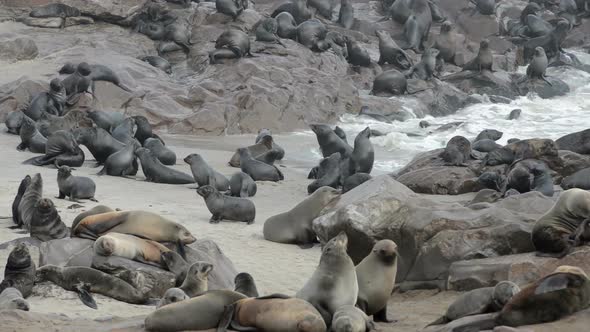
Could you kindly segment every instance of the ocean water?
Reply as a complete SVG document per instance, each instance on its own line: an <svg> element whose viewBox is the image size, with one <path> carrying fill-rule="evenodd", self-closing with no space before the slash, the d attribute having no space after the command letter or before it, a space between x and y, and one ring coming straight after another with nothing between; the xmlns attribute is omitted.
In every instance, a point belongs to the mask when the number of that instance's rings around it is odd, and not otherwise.
<svg viewBox="0 0 590 332"><path fill-rule="evenodd" d="M406 165L413 157L422 152L444 147L449 139L458 134L472 140L482 129L496 129L504 133L498 144L505 144L509 138L527 139L532 138L545 138L556 139L566 134L590 128L590 74L585 72L566 67L547 69L547 75L557 77L568 83L571 91L566 96L549 99L543 99L534 94L521 97L508 104L494 104L488 101L487 96L480 96L484 102L467 107L450 116L438 117L413 118L402 122L384 123L369 117L345 114L337 124L346 132L348 141L352 145L357 134L367 126L388 134L384 136L371 138L376 153L373 175L394 172ZM322 158L313 132L306 131L294 134L301 137L296 157L307 163L315 163ZM433 131L441 125L460 121L464 124L442 132ZM571 51L584 63L590 64L590 54L577 51ZM512 109L522 109L521 117L516 120L506 120ZM419 122L423 120L427 121L432 125L427 128L419 128ZM522 67L517 70L524 73L527 67Z"/></svg>

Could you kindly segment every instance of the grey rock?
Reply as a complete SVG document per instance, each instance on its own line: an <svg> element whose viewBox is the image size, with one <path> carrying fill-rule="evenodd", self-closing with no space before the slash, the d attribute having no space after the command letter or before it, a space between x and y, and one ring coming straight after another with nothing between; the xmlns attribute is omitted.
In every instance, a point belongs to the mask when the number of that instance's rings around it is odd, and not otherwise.
<svg viewBox="0 0 590 332"><path fill-rule="evenodd" d="M58 239L44 242L40 245L40 251L39 268L45 265L68 266L83 266L90 267L92 264L92 258L94 254L92 240L77 238L71 238Z"/></svg>
<svg viewBox="0 0 590 332"><path fill-rule="evenodd" d="M11 62L15 62L25 60L29 60L33 59L37 57L39 52L36 44L30 37L13 36L5 37L0 39L0 57L5 61Z"/></svg>

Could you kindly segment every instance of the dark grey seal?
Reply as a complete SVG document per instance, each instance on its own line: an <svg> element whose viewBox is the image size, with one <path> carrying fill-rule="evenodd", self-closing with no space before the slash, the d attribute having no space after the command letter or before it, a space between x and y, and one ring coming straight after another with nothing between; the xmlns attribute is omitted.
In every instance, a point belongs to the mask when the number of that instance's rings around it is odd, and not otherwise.
<svg viewBox="0 0 590 332"><path fill-rule="evenodd" d="M242 273L237 274L234 280L235 287L234 291L243 294L248 297L252 297L254 298L260 296L256 286L255 282L253 278L250 274L245 272L240 272Z"/></svg>
<svg viewBox="0 0 590 332"><path fill-rule="evenodd" d="M161 70L167 73L168 74L172 74L172 68L170 63L165 59L159 56L145 56L140 58L140 60L148 63L152 66Z"/></svg>
<svg viewBox="0 0 590 332"><path fill-rule="evenodd" d="M108 132L101 128L94 127L92 128L78 128L73 130L74 137L78 143L87 147L99 165L104 163L109 156L125 147L126 145L114 139Z"/></svg>
<svg viewBox="0 0 590 332"><path fill-rule="evenodd" d="M549 34L542 36L530 39L523 45L524 50L523 55L525 62L529 62L534 56L535 50L539 46L543 48L548 59L551 59L559 55L560 52L564 52L561 46L566 37L569 30L569 23L565 20L560 20L555 28Z"/></svg>
<svg viewBox="0 0 590 332"><path fill-rule="evenodd" d="M281 38L296 39L297 29L297 24L293 16L288 12L282 12L275 17L278 24L277 31L277 35Z"/></svg>
<svg viewBox="0 0 590 332"><path fill-rule="evenodd" d="M495 14L495 10L496 4L495 0L469 0L476 6L476 9L480 14L485 15L493 15Z"/></svg>
<svg viewBox="0 0 590 332"><path fill-rule="evenodd" d="M277 34L278 28L278 23L275 18L265 18L258 22L257 26L255 30L256 41L266 42L273 43L277 43L283 46L285 46L280 40Z"/></svg>
<svg viewBox="0 0 590 332"><path fill-rule="evenodd" d="M148 149L165 165L175 165L177 158L175 153L164 145L160 139L156 138L149 138L144 141L143 146Z"/></svg>
<svg viewBox="0 0 590 332"><path fill-rule="evenodd" d="M503 132L493 129L484 129L477 135L474 141L475 142L484 139L489 139L495 141L499 140L503 136Z"/></svg>
<svg viewBox="0 0 590 332"><path fill-rule="evenodd" d="M310 184L307 186L308 195L313 193L320 188L326 186L336 189L340 186L341 174L340 172L341 154L336 152L326 158L322 159L319 165L316 177L317 179ZM348 165L349 161L348 159L344 162Z"/></svg>
<svg viewBox="0 0 590 332"><path fill-rule="evenodd" d="M456 34L452 31L453 29L452 25L448 20L441 25L439 35L435 39L433 48L439 50L438 59L442 59L446 63L455 64L456 44Z"/></svg>
<svg viewBox="0 0 590 332"><path fill-rule="evenodd" d="M103 111L93 110L87 112L87 116L96 124L96 126L101 128L108 132L115 128L125 120L125 116L123 113L115 112L109 112Z"/></svg>
<svg viewBox="0 0 590 332"><path fill-rule="evenodd" d="M69 237L70 233L68 228L66 227L58 213L56 208L50 199L42 198L35 205L33 215L30 226L30 236L44 242Z"/></svg>
<svg viewBox="0 0 590 332"><path fill-rule="evenodd" d="M312 14L310 10L307 6L307 0L293 0L286 3L281 4L271 15L272 18L276 17L283 12L287 12L292 15L295 20L296 24L300 24L311 18Z"/></svg>
<svg viewBox="0 0 590 332"><path fill-rule="evenodd" d="M302 23L298 25L296 37L297 42L314 51L323 51L327 49L327 44L324 40L327 34L327 29L323 23L316 19L312 19Z"/></svg>
<svg viewBox="0 0 590 332"><path fill-rule="evenodd" d="M337 152L341 154L341 156L347 157L351 155L353 150L351 146L341 139L328 125L320 124L311 124L310 127L315 134L321 151L324 158L328 157Z"/></svg>
<svg viewBox="0 0 590 332"><path fill-rule="evenodd" d="M192 176L168 167L164 165L146 148L139 148L135 150L135 154L140 160L143 172L148 182L175 184L190 184L195 182Z"/></svg>
<svg viewBox="0 0 590 332"><path fill-rule="evenodd" d="M227 29L217 38L215 46L216 50L212 51L209 55L210 63L215 64L219 63L218 59L234 59L249 56L253 56L250 51L250 41L247 34L237 29Z"/></svg>
<svg viewBox="0 0 590 332"><path fill-rule="evenodd" d="M111 131L111 135L117 140L125 144L127 144L134 140L135 134L137 130L137 126L132 118L128 118L124 120L124 121Z"/></svg>
<svg viewBox="0 0 590 332"><path fill-rule="evenodd" d="M489 41L485 39L480 42L480 47L477 56L463 66L463 70L466 70L482 72L484 70L493 71L492 66L493 68L493 57L491 49L489 47Z"/></svg>
<svg viewBox="0 0 590 332"><path fill-rule="evenodd" d="M370 174L372 170L374 161L374 149L370 140L371 134L371 129L367 127L359 133L356 137L354 141L354 148L350 158L351 168L352 173L365 173Z"/></svg>
<svg viewBox="0 0 590 332"><path fill-rule="evenodd" d="M402 95L408 92L407 89L407 81L406 76L399 71L395 69L391 69L383 72L376 76L373 82L373 86L370 94L377 96L382 95Z"/></svg>
<svg viewBox="0 0 590 332"><path fill-rule="evenodd" d="M237 172L232 175L229 181L230 187L230 191L228 192L231 196L238 197L252 197L256 194L257 190L257 186L255 181L247 174L243 172Z"/></svg>
<svg viewBox="0 0 590 332"><path fill-rule="evenodd" d="M545 78L545 73L548 65L548 61L547 57L543 48L539 46L535 48L534 56L527 68L526 73L528 79L539 79L545 82L550 85L553 85Z"/></svg>
<svg viewBox="0 0 590 332"><path fill-rule="evenodd" d="M351 37L347 36L345 38L346 42L348 57L348 62L354 66L359 66L368 67L371 63L371 59L367 50L361 46L361 45Z"/></svg>
<svg viewBox="0 0 590 332"><path fill-rule="evenodd" d="M0 285L0 292L1 292L10 287L15 288L20 291L23 297L26 298L30 296L35 282L35 278L36 266L30 255L27 245L23 241L14 247L10 253L7 260L4 273L4 278Z"/></svg>
<svg viewBox="0 0 590 332"><path fill-rule="evenodd" d="M95 89L95 81L102 81L109 82L128 92L132 92L131 89L122 84L118 75L113 70L108 67L104 65L98 64L94 64L92 65L88 65L90 72L88 76L92 82L91 86L94 93ZM66 63L59 71L60 74L70 74L74 73L75 64L70 63Z"/></svg>
<svg viewBox="0 0 590 332"><path fill-rule="evenodd" d="M247 3L248 0L216 0L215 3L217 11L228 16L232 17L233 21L236 21L237 17L244 11L243 1Z"/></svg>
<svg viewBox="0 0 590 332"><path fill-rule="evenodd" d="M210 185L206 185L198 188L197 193L204 198L207 207L212 214L210 221L210 223L217 223L221 220L241 221L250 224L254 223L255 216L256 212L254 203L245 198L234 197L223 195Z"/></svg>
<svg viewBox="0 0 590 332"><path fill-rule="evenodd" d="M372 178L370 174L364 173L355 173L345 179L343 184L342 185L342 193L345 193L353 189Z"/></svg>
<svg viewBox="0 0 590 332"><path fill-rule="evenodd" d="M410 71L405 75L408 77L413 77L418 78L424 80L430 80L434 77L438 77L435 72L436 68L436 59L439 53L438 49L434 48L428 48L422 55L421 60L418 64L414 65Z"/></svg>
<svg viewBox="0 0 590 332"><path fill-rule="evenodd" d="M24 114L36 121L40 119L44 113L50 114L56 116L60 116L64 114L64 109L66 101L66 91L63 82L56 78L50 81L50 88L48 92L42 92L33 97L29 105L23 108Z"/></svg>
<svg viewBox="0 0 590 332"><path fill-rule="evenodd" d="M341 0L340 8L339 13L338 23L342 26L347 29L351 29L354 23L354 10L352 5L351 0Z"/></svg>
<svg viewBox="0 0 590 332"><path fill-rule="evenodd" d="M20 129L24 120L25 114L21 111L14 111L9 113L6 117L5 121L5 125L7 129L7 132L12 134L19 135Z"/></svg>
<svg viewBox="0 0 590 332"><path fill-rule="evenodd" d="M21 143L17 146L17 150L22 151L28 148L31 152L36 153L45 153L45 151L47 140L39 131L34 121L27 117L23 121L19 133L21 139Z"/></svg>
<svg viewBox="0 0 590 332"><path fill-rule="evenodd" d="M559 186L565 190L576 188L587 190L590 190L590 168L586 168L581 170L580 170L571 175L564 178ZM19 191L20 193L20 186Z"/></svg>
<svg viewBox="0 0 590 332"><path fill-rule="evenodd" d="M380 57L378 62L379 66L387 63L392 64L399 68L404 70L409 69L412 65L412 60L397 44L391 37L388 32L380 30L376 30L376 35L379 40L379 47Z"/></svg>
<svg viewBox="0 0 590 332"><path fill-rule="evenodd" d="M520 109L515 109L513 110L512 110L507 118L509 120L515 120L519 118L522 112L522 110Z"/></svg>
<svg viewBox="0 0 590 332"><path fill-rule="evenodd" d="M494 150L502 147L502 146L498 144L493 140L489 139L485 138L487 139L481 139L477 141L475 141L472 145L472 149L481 152L490 152Z"/></svg>
<svg viewBox="0 0 590 332"><path fill-rule="evenodd" d="M275 166L269 165L265 163L259 161L253 158L250 152L247 148L239 148L238 151L240 158L240 167L243 172L251 176L254 181L277 181L284 180L284 176L280 170Z"/></svg>
<svg viewBox="0 0 590 332"><path fill-rule="evenodd" d="M442 159L446 162L447 165L456 166L467 166L467 162L470 158L471 152L471 143L465 137L461 136L455 136L449 140L444 150L441 154Z"/></svg>
<svg viewBox="0 0 590 332"><path fill-rule="evenodd" d="M193 175L194 179L199 186L211 185L219 191L223 191L229 190L230 184L227 178L223 175L212 168L207 163L200 154L193 153L184 158L185 162L190 165L191 171Z"/></svg>
<svg viewBox="0 0 590 332"><path fill-rule="evenodd" d="M61 166L58 170L57 183L58 181L59 194L57 198L64 199L69 195L70 201L79 202L78 199L88 199L97 202L95 198L96 186L95 182L91 179L87 177L73 176L72 171L73 169L67 166Z"/></svg>
<svg viewBox="0 0 590 332"><path fill-rule="evenodd" d="M133 140L124 147L108 156L104 163L104 167L102 169L97 175L123 176L131 176L136 174L138 170L138 166L137 159L135 155L135 152L140 146L137 141Z"/></svg>
<svg viewBox="0 0 590 332"><path fill-rule="evenodd" d="M22 221L20 220L19 207L20 203L25 192L27 188L31 182L31 178L30 175L26 175L23 179L20 184L16 195L12 205L12 217L13 221L17 226L21 226L22 225Z"/></svg>

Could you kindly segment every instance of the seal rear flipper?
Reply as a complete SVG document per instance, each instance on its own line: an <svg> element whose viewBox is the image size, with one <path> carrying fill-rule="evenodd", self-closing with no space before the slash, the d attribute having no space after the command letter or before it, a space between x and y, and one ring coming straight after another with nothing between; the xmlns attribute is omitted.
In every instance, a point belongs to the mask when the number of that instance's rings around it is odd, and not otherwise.
<svg viewBox="0 0 590 332"><path fill-rule="evenodd" d="M291 297L287 295L279 293L273 293L273 294L260 297L255 298L259 300L264 299L290 299Z"/></svg>
<svg viewBox="0 0 590 332"><path fill-rule="evenodd" d="M26 149L27 145L25 143L21 143L15 148L19 151L24 151Z"/></svg>
<svg viewBox="0 0 590 332"><path fill-rule="evenodd" d="M48 164L53 162L52 161L56 158L52 157L49 157L49 159L46 159L46 155L42 155L44 156L39 156L28 159L22 162L22 164L28 165L43 166Z"/></svg>
<svg viewBox="0 0 590 332"><path fill-rule="evenodd" d="M301 243L303 244L298 244L298 247L302 249L309 249L313 248L314 244L312 243Z"/></svg>
<svg viewBox="0 0 590 332"><path fill-rule="evenodd" d="M373 315L373 320L376 322L378 322L393 323L398 321L394 319L388 319L387 316L387 304L386 306L374 314Z"/></svg>
<svg viewBox="0 0 590 332"><path fill-rule="evenodd" d="M90 239L96 239L98 234L103 234L125 221L126 216L125 212L108 212L105 213L88 216L81 220L80 222L74 230L78 237L83 237L79 235L86 234L84 235L92 234L94 237Z"/></svg>
<svg viewBox="0 0 590 332"><path fill-rule="evenodd" d="M76 286L76 291L81 301L87 306L94 309L98 309L97 305L94 299L88 290L89 286L90 285L83 285L81 284Z"/></svg>
<svg viewBox="0 0 590 332"><path fill-rule="evenodd" d="M235 304L225 305L224 311L219 321L219 323L216 331L219 332L223 332L227 331L228 328L232 322L235 309Z"/></svg>
<svg viewBox="0 0 590 332"><path fill-rule="evenodd" d="M433 322L427 325L426 327L434 325L439 325L448 324L446 323L451 322L444 316L442 316Z"/></svg>

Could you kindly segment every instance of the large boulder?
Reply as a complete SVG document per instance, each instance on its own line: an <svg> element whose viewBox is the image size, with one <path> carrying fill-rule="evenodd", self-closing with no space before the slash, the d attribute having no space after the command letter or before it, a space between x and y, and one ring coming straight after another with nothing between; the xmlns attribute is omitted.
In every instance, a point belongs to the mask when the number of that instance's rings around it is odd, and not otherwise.
<svg viewBox="0 0 590 332"><path fill-rule="evenodd" d="M145 4L151 2L148 0L128 0L124 1L112 0L62 0L60 2L80 10L81 14L91 17L95 19L117 24L128 25L129 23L128 17L129 18L143 8Z"/></svg>
<svg viewBox="0 0 590 332"><path fill-rule="evenodd" d="M450 265L454 262L467 259L486 258L534 251L530 236L533 222L553 205L553 201L537 192L533 192L507 198L494 204L481 203L471 209L457 203L449 202L432 197L417 195L387 174L375 178L344 194L336 204L325 209L322 215L314 220L313 227L321 241L325 242L343 230L349 235L349 255L357 263L369 253L374 243L380 239L391 239L397 243L400 255L397 278L398 282L420 283L445 284L448 276Z"/></svg>
<svg viewBox="0 0 590 332"><path fill-rule="evenodd" d="M40 245L40 252L39 267L46 265L67 266L83 266L90 267L92 264L92 258L94 255L93 244L92 240L77 238L71 238L58 239L44 242Z"/></svg>
<svg viewBox="0 0 590 332"><path fill-rule="evenodd" d="M234 289L234 278L238 273L232 262L222 251L214 241L207 239L200 239L186 247L186 259L189 264L199 261L205 261L215 265L208 276L208 286L210 290L219 289Z"/></svg>
<svg viewBox="0 0 590 332"><path fill-rule="evenodd" d="M470 192L476 192L483 189L477 182L477 176L475 172L468 167L448 166L437 166L433 167L427 167L406 173L396 178L398 181L417 193L448 195L457 195Z"/></svg>
<svg viewBox="0 0 590 332"><path fill-rule="evenodd" d="M37 46L33 40L29 37L17 36L10 35L0 37L0 58L4 61L13 62L25 60L30 60L36 58L39 54Z"/></svg>

